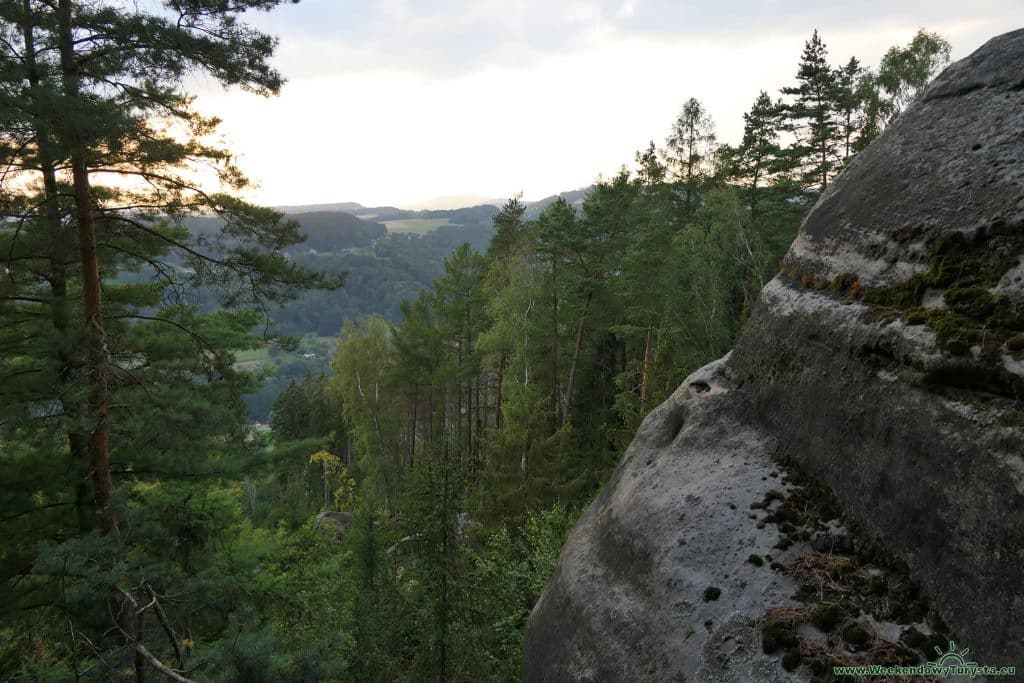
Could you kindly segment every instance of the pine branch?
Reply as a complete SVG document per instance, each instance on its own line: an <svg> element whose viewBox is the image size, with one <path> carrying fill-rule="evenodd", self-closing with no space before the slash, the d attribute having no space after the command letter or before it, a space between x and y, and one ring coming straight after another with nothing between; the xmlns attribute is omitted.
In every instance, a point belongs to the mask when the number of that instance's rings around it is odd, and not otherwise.
<svg viewBox="0 0 1024 683"><path fill-rule="evenodd" d="M135 646L136 652L140 654L156 671L168 679L177 683L196 683L191 679L187 678L161 662L140 643Z"/></svg>
<svg viewBox="0 0 1024 683"><path fill-rule="evenodd" d="M167 635L175 652L180 667L183 667L185 663L185 658L181 648L179 640L172 626L166 616L158 600L155 591L147 583L144 587L153 600L153 606L159 622Z"/></svg>

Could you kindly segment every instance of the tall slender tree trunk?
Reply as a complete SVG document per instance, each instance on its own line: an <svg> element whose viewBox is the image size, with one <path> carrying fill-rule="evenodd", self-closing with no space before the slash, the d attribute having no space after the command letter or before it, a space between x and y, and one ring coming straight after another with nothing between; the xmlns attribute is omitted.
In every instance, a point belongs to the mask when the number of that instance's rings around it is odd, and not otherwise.
<svg viewBox="0 0 1024 683"><path fill-rule="evenodd" d="M552 260L552 325L551 348L551 368L550 409L553 430L560 421L559 410L558 345L558 298L557 275L557 259L553 255Z"/></svg>
<svg viewBox="0 0 1024 683"><path fill-rule="evenodd" d="M753 226L758 217L759 186L760 174L760 158L752 176L750 191L750 221Z"/></svg>
<svg viewBox="0 0 1024 683"><path fill-rule="evenodd" d="M828 141L824 136L821 143L821 184L822 194L827 189L828 179L827 161ZM822 123L822 129L824 129L824 123Z"/></svg>
<svg viewBox="0 0 1024 683"><path fill-rule="evenodd" d="M472 462L474 457L473 446L473 378L471 374L466 379L467 384L466 389L467 398L466 427L466 450L464 451L463 460L468 462ZM472 318L469 301L472 294L468 294L465 298L467 302L465 311L466 341L466 353L471 354L473 349L472 328Z"/></svg>
<svg viewBox="0 0 1024 683"><path fill-rule="evenodd" d="M568 376L562 414L563 414L563 425L567 424L570 418L571 405L572 401L579 359L581 354L585 323L587 313L592 300L593 292L591 289L587 294L578 324L573 358L572 359Z"/></svg>
<svg viewBox="0 0 1024 683"><path fill-rule="evenodd" d="M414 387L412 414L409 466L411 472L415 464L415 459L416 443L418 428L418 410L419 388L419 383L415 382Z"/></svg>
<svg viewBox="0 0 1024 683"><path fill-rule="evenodd" d="M89 337L87 367L91 384L88 402L88 415L91 425L88 443L94 504L99 516L101 532L105 535L118 530L116 518L106 509L112 493L107 425L109 398L107 370L107 352L95 221L84 141L80 139L68 140L71 144L70 161L72 175L82 271L85 322ZM74 100L80 96L78 69L75 58L72 29L72 0L58 0L60 42L59 48L65 97Z"/></svg>
<svg viewBox="0 0 1024 683"><path fill-rule="evenodd" d="M502 422L502 389L505 365L506 363L506 355L503 353L499 361L497 372L497 388L495 408L496 409L495 422L495 427L500 427Z"/></svg>
<svg viewBox="0 0 1024 683"><path fill-rule="evenodd" d="M476 399L475 398L476 410L475 427L476 431L475 460L475 464L479 467L482 463L482 458L481 456L484 445L483 439L484 429L486 422L486 406L484 398L481 394L482 376L478 367L475 381L475 385Z"/></svg>
<svg viewBox="0 0 1024 683"><path fill-rule="evenodd" d="M71 249L66 231L61 224L58 187L55 168L56 160L50 126L39 107L37 98L41 83L36 56L34 37L35 22L30 0L24 0L24 58L32 95L33 116L38 154L38 165L43 178L44 196L44 211L49 239L49 269L48 278L51 295L51 319L56 335L56 356L58 367L58 382L64 418L68 427L69 448L75 480L75 500L79 529L84 532L92 525L91 516L88 512L89 489L84 470L88 459L88 437L77 426L81 410L73 391L72 383L76 364L73 352L73 341L69 337L69 301L67 295L67 262Z"/></svg>
<svg viewBox="0 0 1024 683"><path fill-rule="evenodd" d="M330 509L330 496L329 475L327 459L325 459L323 463L323 483L324 505L324 509L326 510Z"/></svg>
<svg viewBox="0 0 1024 683"><path fill-rule="evenodd" d="M852 147L852 139L854 123L852 117L852 111L846 111L845 132L845 142L844 161L848 161L849 159Z"/></svg>
<svg viewBox="0 0 1024 683"><path fill-rule="evenodd" d="M462 382L463 368L463 350L464 340L461 334L458 335L458 344L457 365L455 383L455 406L452 418L454 430L454 436L456 444L462 444L462 417L461 413L463 402L463 386Z"/></svg>
<svg viewBox="0 0 1024 683"><path fill-rule="evenodd" d="M640 413L642 417L645 413L648 394L648 385L649 367L653 335L653 322L648 325L646 336L645 348L643 357L642 372L640 407Z"/></svg>
<svg viewBox="0 0 1024 683"><path fill-rule="evenodd" d="M444 448L442 458L442 495L441 526L442 536L441 553L442 571L438 572L440 595L437 648L439 660L439 681L443 683L448 682L448 661L450 609L449 602L449 548L451 540L452 526L451 511L449 507L450 485L449 477L450 459L448 449Z"/></svg>
<svg viewBox="0 0 1024 683"><path fill-rule="evenodd" d="M426 442L428 445L433 443L434 431L434 391L431 387L428 391L427 435Z"/></svg>

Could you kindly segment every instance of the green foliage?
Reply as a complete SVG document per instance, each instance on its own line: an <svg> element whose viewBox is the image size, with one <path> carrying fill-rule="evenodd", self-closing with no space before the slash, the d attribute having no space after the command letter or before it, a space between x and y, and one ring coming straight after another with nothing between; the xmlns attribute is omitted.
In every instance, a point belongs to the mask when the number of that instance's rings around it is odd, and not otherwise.
<svg viewBox="0 0 1024 683"><path fill-rule="evenodd" d="M795 97L787 107L789 120L797 133L797 144L790 151L800 170L800 178L806 187L824 191L839 165L837 145L839 138L836 103L839 92L836 73L829 64L827 48L815 29L810 40L806 42L797 74L797 85L783 88L782 93Z"/></svg>
<svg viewBox="0 0 1024 683"><path fill-rule="evenodd" d="M385 207L360 212L376 221L450 222L422 236L385 234L384 224L338 213L282 215L189 185L188 159L214 162L228 190L245 186L226 151L202 143L215 123L191 112L178 87L186 70L206 71L222 82L273 93L281 79L266 63L274 41L238 22L238 11L272 9L275 0L176 3L180 19L129 11L117 3L74 3L75 30L82 40L83 62L80 103L56 59L55 4L33 1L1 8L0 152L18 158L34 182L0 199L0 253L8 254L0 287L0 474L8 484L0 494L0 673L14 680L120 680L143 678L148 665L133 655L141 643L162 662L203 681L519 680L523 630L578 513L597 495L642 420L690 372L728 351L810 205L857 152L920 90L949 53L944 41L928 33L886 54L877 76L854 59L835 69L817 32L806 45L795 83L778 101L762 91L744 118L744 137L736 147L716 146L713 123L699 100L687 99L661 150L652 144L637 155L638 172L621 171L587 190L528 209L517 195L503 207L416 213ZM99 533L85 445L96 424L85 348L95 332L85 321L70 185L55 169L84 150L89 165L151 180L148 190L119 185L91 190L101 246L113 494L104 511L118 520L121 534ZM1018 314L983 289L990 276L985 258L966 264L939 260L905 292L871 292L914 316L924 283L957 280L942 318L921 317L951 344L977 341L945 334L968 319L1016 345L1022 329ZM28 26L39 68L11 56ZM180 138L156 124L156 114L175 114L190 134ZM273 346L255 334L270 311L278 322ZM270 432L249 425L243 394L256 414L270 417ZM345 278L345 292L317 291Z"/></svg>
<svg viewBox="0 0 1024 683"><path fill-rule="evenodd" d="M466 663L468 677L475 680L512 681L521 679L521 653L526 621L532 608L553 573L559 553L580 512L556 506L529 513L522 525L514 530L507 525L501 525L484 539L484 552L472 556L465 579L467 590L475 597L462 625L467 639L473 642L472 658Z"/></svg>
<svg viewBox="0 0 1024 683"><path fill-rule="evenodd" d="M877 75L877 82L888 96L891 103L888 108L893 118L901 112L933 78L940 68L949 62L951 50L950 44L938 34L920 28L907 46L892 46L882 58Z"/></svg>

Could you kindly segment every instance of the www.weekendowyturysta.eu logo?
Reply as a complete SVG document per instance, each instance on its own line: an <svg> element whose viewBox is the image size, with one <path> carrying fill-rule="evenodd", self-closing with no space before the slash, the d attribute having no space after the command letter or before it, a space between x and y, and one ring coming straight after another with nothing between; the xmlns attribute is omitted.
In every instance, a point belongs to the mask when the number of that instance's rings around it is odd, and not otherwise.
<svg viewBox="0 0 1024 683"><path fill-rule="evenodd" d="M977 662L969 662L966 658L969 653L969 649L967 648L957 651L955 641L950 641L948 651L944 651L936 645L935 649L939 657L935 662L928 662L928 666L946 666L977 667Z"/></svg>
<svg viewBox="0 0 1024 683"><path fill-rule="evenodd" d="M957 676L975 678L981 676L995 677L1016 675L1016 667L1010 666L999 667L980 664L967 658L970 652L968 648L958 648L956 642L951 640L947 651L935 646L937 658L923 665L909 666L862 665L858 666L838 666L833 668L833 674L837 676L923 676L945 678Z"/></svg>

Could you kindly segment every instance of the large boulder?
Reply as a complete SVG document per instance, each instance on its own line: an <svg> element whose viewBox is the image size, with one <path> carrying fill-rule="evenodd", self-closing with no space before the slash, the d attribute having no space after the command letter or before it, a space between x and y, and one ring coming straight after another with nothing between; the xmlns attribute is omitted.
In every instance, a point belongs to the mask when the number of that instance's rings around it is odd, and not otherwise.
<svg viewBox="0 0 1024 683"><path fill-rule="evenodd" d="M862 661L863 629L895 662L929 630L918 604L929 598L935 634L952 634L976 662L1012 665L1024 657L1024 30L999 36L943 73L902 116L835 181L806 220L777 277L766 288L732 355L690 377L668 401L648 416L602 495L581 517L527 626L524 669L526 680L779 680L812 677L806 654L818 651L820 662ZM796 534L789 521L751 515L751 506L791 492L771 476L781 461L831 489L846 524L855 526L861 549L875 542L885 549L858 561L818 543L822 519ZM806 594L808 585L843 594L842 576L867 595L885 595L888 626L863 605L812 628L810 614L831 614ZM897 583L910 603L905 611L891 609ZM771 572L747 561L774 552ZM799 634L785 637L771 630L782 623ZM771 548L788 524L791 540ZM837 640L845 649L823 654ZM792 652L784 668L778 654Z"/></svg>

